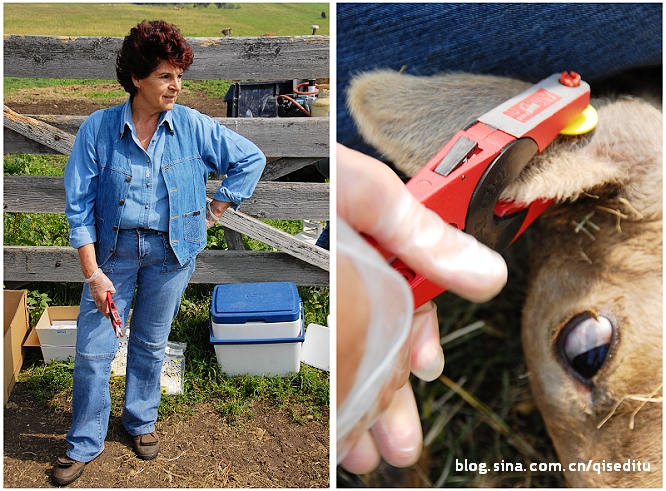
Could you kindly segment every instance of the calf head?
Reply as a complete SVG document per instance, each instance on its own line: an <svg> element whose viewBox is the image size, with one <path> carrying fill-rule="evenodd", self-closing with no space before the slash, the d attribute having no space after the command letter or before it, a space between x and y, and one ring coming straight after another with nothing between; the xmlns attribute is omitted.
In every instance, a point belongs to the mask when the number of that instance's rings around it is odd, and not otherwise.
<svg viewBox="0 0 666 491"><path fill-rule="evenodd" d="M530 284L523 312L523 345L535 397L561 461L569 486L662 486L662 113L640 99L622 98L613 100L592 99L600 119L593 133L577 137L559 137L541 154L536 156L519 177L502 193L505 199L526 203L543 198L554 198L557 202L540 218L531 260ZM457 130L469 126L478 117L531 85L506 78L460 74L416 77L391 71L377 71L358 76L349 87L348 106L362 136L408 177L420 169ZM637 464L649 466L650 472L639 471ZM577 464L601 465L585 470ZM415 106L408 101L430 101Z"/></svg>

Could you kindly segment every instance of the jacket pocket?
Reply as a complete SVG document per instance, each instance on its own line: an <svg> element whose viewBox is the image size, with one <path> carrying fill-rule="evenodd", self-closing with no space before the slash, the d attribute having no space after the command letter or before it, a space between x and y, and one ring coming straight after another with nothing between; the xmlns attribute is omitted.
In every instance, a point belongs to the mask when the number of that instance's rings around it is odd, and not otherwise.
<svg viewBox="0 0 666 491"><path fill-rule="evenodd" d="M187 242L200 243L207 241L207 237L205 221L205 207L193 212L185 213L183 216L183 237Z"/></svg>

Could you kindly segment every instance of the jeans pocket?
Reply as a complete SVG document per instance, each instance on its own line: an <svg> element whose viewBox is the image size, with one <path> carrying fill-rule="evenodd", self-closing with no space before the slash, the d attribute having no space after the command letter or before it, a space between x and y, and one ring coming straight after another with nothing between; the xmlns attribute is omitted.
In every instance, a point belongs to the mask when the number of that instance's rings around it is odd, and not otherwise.
<svg viewBox="0 0 666 491"><path fill-rule="evenodd" d="M187 262L183 265L181 265L172 248L169 242L167 235L164 235L164 259L162 269L162 273L166 274L174 272L179 270L183 270L187 268L192 268L193 272L193 264L195 260L195 257L193 257Z"/></svg>

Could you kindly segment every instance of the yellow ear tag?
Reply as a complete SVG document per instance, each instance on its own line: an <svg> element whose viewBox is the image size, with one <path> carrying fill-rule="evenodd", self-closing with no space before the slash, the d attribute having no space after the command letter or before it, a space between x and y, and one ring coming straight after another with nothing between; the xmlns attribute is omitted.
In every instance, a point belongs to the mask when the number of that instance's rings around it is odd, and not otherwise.
<svg viewBox="0 0 666 491"><path fill-rule="evenodd" d="M585 134L591 131L596 127L598 120L598 113L592 105L588 105L578 117L571 123L562 130L561 129L560 134L569 136Z"/></svg>

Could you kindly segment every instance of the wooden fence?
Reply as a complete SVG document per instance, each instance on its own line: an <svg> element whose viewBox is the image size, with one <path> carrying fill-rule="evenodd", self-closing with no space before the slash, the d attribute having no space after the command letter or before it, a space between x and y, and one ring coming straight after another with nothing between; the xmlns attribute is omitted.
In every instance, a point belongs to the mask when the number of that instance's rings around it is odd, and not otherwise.
<svg viewBox="0 0 666 491"><path fill-rule="evenodd" d="M192 283L228 283L258 281L292 281L299 285L327 286L329 276L329 252L260 222L259 218L327 220L330 215L328 183L274 182L278 178L329 156L329 118L215 118L220 123L253 141L270 159L253 196L244 203L239 211L228 210L222 217L229 251L203 251L197 258L197 268L191 279ZM267 80L325 78L329 77L329 38L325 36L300 36L296 37L225 38L187 38L194 50L195 60L187 75L191 80ZM6 35L4 41L4 75L14 77L115 79L115 57L123 39L114 37L66 37ZM20 115L4 106L4 153L55 153L70 155L75 133L86 117L67 115ZM77 251L70 247L38 247L4 246L4 282L58 281L80 282L81 274ZM4 212L64 213L65 199L63 178L26 176L5 176L4 181ZM247 235L276 248L281 252L245 251L239 234ZM211 198L221 181L212 179L206 187Z"/></svg>

